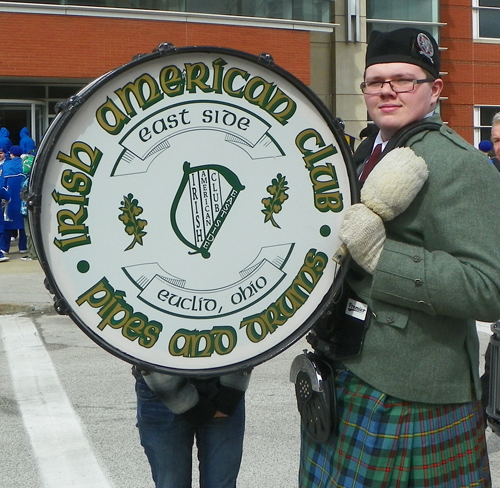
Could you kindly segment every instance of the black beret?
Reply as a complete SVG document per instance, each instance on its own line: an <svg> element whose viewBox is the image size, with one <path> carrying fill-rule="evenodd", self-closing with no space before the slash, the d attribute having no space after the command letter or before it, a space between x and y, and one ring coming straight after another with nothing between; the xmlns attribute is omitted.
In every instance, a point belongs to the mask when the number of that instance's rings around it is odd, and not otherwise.
<svg viewBox="0 0 500 488"><path fill-rule="evenodd" d="M421 67L431 73L435 78L439 78L440 64L440 57L437 43L431 34L425 31L414 28L404 28L388 32L372 31L369 39L367 48L365 68L375 64L384 63L393 63L397 62L413 64Z"/></svg>

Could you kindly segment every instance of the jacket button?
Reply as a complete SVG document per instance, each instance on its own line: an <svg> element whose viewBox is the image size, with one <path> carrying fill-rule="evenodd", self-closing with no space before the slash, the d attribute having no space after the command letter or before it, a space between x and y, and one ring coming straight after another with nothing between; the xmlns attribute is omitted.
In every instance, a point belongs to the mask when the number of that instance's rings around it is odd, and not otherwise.
<svg viewBox="0 0 500 488"><path fill-rule="evenodd" d="M418 287L422 286L423 283L421 279L415 279L414 282L415 286Z"/></svg>
<svg viewBox="0 0 500 488"><path fill-rule="evenodd" d="M413 258L413 260L416 264L417 263L421 261L421 257L417 255L416 254Z"/></svg>
<svg viewBox="0 0 500 488"><path fill-rule="evenodd" d="M392 317L387 317L386 322L389 324L393 324L394 322L394 318Z"/></svg>

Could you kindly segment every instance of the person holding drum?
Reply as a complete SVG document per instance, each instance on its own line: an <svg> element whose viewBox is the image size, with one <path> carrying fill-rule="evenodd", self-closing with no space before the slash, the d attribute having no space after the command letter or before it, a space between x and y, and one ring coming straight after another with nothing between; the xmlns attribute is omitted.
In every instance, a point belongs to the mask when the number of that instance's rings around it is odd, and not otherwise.
<svg viewBox="0 0 500 488"><path fill-rule="evenodd" d="M192 451L195 438L198 451L200 478L200 488L235 488L242 456L245 421L244 395L249 383L251 373L250 369L217 377L200 379L141 370L134 366L132 371L136 379L137 409L137 421L141 442L149 461L156 488L192 488Z"/></svg>
<svg viewBox="0 0 500 488"><path fill-rule="evenodd" d="M365 314L369 321L360 354L336 361L335 380L337 425L324 443L317 440L303 427L299 479L301 488L352 487L490 487L491 481L485 438L485 425L480 401L479 346L475 320L494 322L500 315L500 250L498 246L500 178L488 159L443 123L435 111L443 86L439 71L440 61L437 43L429 33L412 27L384 33L373 31L368 42L364 80L361 86L369 116L381 130L359 146L355 158L363 162L380 143L383 155L373 170L380 188L398 189L400 175L382 171L384 162L397 154L395 165L408 180L406 165L410 159L421 158L428 170L418 183L421 188L405 210L390 220L385 220L366 203L357 203L347 210L339 235L352 256L346 282L358 304L356 310ZM361 168L360 181L364 180L369 169L364 164Z"/></svg>

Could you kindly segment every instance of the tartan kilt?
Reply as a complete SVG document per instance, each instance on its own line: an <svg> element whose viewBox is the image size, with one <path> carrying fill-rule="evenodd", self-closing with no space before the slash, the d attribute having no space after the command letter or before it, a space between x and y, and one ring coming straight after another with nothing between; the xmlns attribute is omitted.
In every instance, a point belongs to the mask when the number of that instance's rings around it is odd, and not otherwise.
<svg viewBox="0 0 500 488"><path fill-rule="evenodd" d="M343 368L337 373L336 384L339 420L337 430L326 443L316 443L303 427L299 476L299 488L445 488L491 487L491 478L486 444L483 412L479 401L463 404L438 405L403 401L380 392Z"/></svg>

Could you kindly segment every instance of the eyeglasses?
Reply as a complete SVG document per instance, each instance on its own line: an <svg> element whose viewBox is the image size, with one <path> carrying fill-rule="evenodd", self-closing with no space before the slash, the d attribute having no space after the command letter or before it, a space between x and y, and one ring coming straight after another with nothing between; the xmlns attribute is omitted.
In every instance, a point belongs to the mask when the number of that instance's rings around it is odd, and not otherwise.
<svg viewBox="0 0 500 488"><path fill-rule="evenodd" d="M377 95L381 93L383 87L386 83L390 85L391 89L396 93L403 93L412 91L416 85L435 81L433 79L425 78L427 79L420 79L416 80L410 79L401 79L382 81L376 81L362 82L360 85L361 91L365 94L373 95Z"/></svg>

